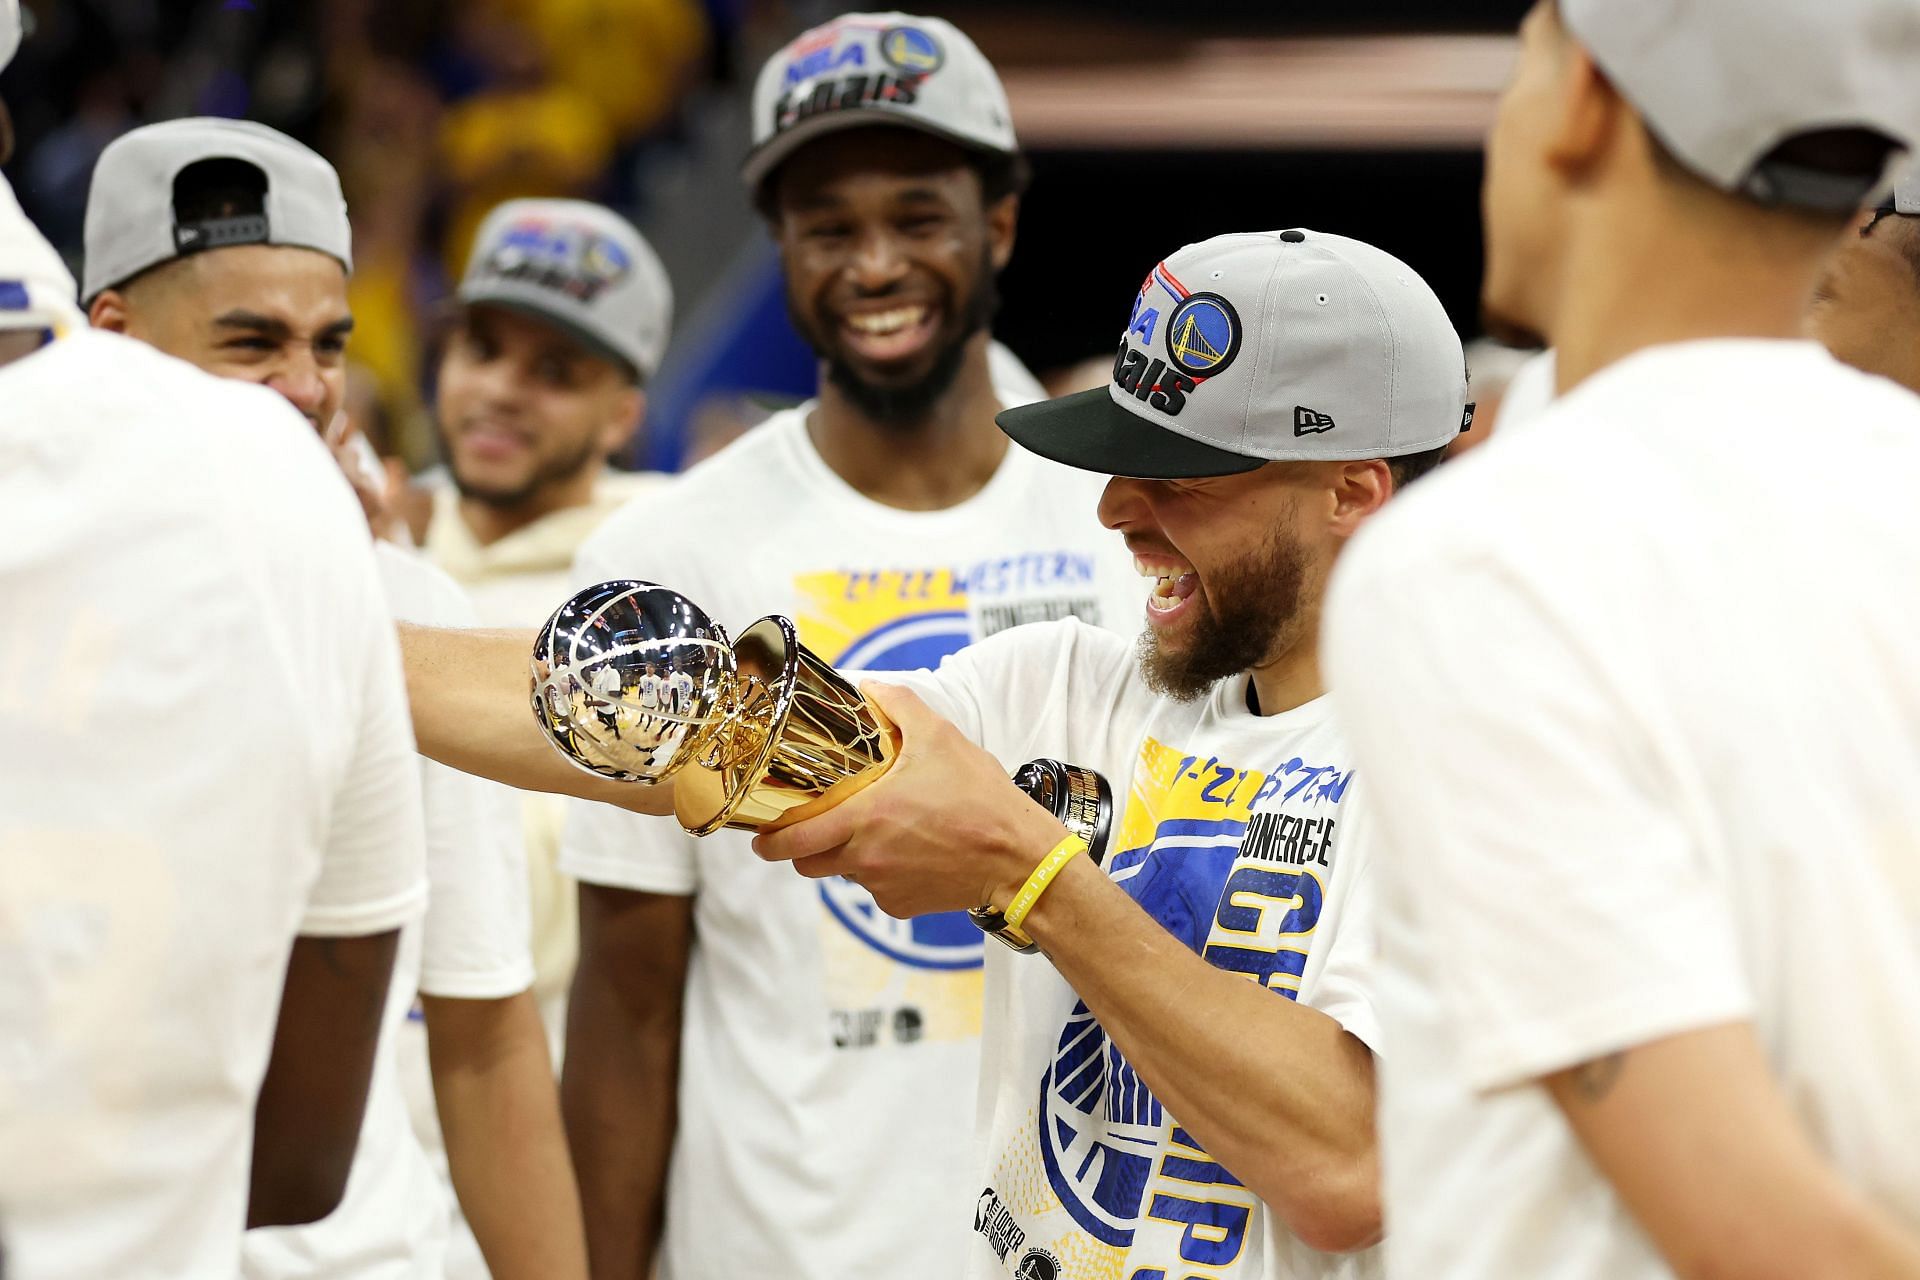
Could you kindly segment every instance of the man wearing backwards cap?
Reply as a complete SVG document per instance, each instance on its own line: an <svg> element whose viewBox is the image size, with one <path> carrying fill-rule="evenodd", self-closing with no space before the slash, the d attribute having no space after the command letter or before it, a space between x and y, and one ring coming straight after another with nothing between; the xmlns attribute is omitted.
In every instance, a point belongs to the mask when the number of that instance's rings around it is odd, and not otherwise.
<svg viewBox="0 0 1920 1280"><path fill-rule="evenodd" d="M373 1266L404 1266L409 1275L436 1276L443 1264L449 1207L411 1127L401 1087L397 1037L418 990L426 1024L436 1102L462 1207L496 1276L584 1274L584 1246L544 1036L530 992L525 869L509 796L422 761L431 891L425 921L405 935L385 1016L380 1057L346 1200L323 1224L249 1236L245 1272L252 1277L355 1275ZM331 439L343 392L351 231L336 174L323 158L274 130L244 122L187 118L134 130L105 149L94 172L86 221L85 297L96 325L139 337L210 372L275 389ZM447 625L472 625L472 606L444 575L406 551L383 542L376 549L393 615Z"/></svg>
<svg viewBox="0 0 1920 1280"><path fill-rule="evenodd" d="M1920 138L1920 9L1906 0L1564 0L1535 7L1488 147L1486 307L1557 345L1560 399L1523 432L1497 437L1365 532L1336 579L1329 606L1328 663L1382 827L1383 1146L1392 1269L1425 1280L1459 1277L1920 1276L1920 847L1920 615L1908 585L1920 579L1920 401L1797 338L1825 257L1898 151Z"/></svg>
<svg viewBox="0 0 1920 1280"><path fill-rule="evenodd" d="M0 700L0 991L0 1094L0 1244L19 1275L46 1280L107 1276L202 1277L237 1273L244 1226L316 1221L338 1205L349 1175L399 929L420 911L425 894L418 793L402 770L412 753L396 655L362 521L314 438L278 397L210 377L139 344L85 328L71 278L0 181L0 592L0 662L10 694ZM16 0L0 0L0 67L20 35ZM102 796L105 760L137 763Z"/></svg>
<svg viewBox="0 0 1920 1280"><path fill-rule="evenodd" d="M1028 449L1110 475L1098 508L1157 584L1139 644L1073 619L1011 628L896 684L865 687L904 733L899 759L879 780L826 814L756 841L757 852L816 879L853 876L895 917L1039 898L1019 922L1047 958L989 950L980 1153L961 1203L927 1201L914 1216L928 1234L961 1217L968 1275L1301 1277L1373 1273L1375 1259L1331 1256L1370 1245L1381 1232L1373 1127L1370 917L1364 799L1319 679L1316 626L1322 588L1341 545L1400 485L1436 463L1466 416L1463 352L1439 302L1411 269L1375 248L1336 236L1294 231L1220 237L1169 256L1140 287L1106 389L1000 414L1001 427ZM649 813L671 812L673 784L626 788L575 768L549 747L525 711L527 638L403 630L422 749L460 767ZM1038 756L1098 769L1115 788L1115 833L1100 867L1064 839L1064 827L1011 783L1005 770Z"/></svg>
<svg viewBox="0 0 1920 1280"><path fill-rule="evenodd" d="M1097 525L1094 479L1009 447L992 417L1022 398L996 381L989 348L995 277L1012 251L1022 166L997 75L975 46L949 23L894 13L846 15L799 37L761 70L745 178L779 248L789 310L823 366L819 399L776 417L680 479L635 501L581 547L580 581L636 577L666 582L730 625L780 611L827 660L879 668L920 668L1017 621L1069 616L1131 628L1142 594L1120 546ZM955 1276L959 1215L927 1221L926 1206L970 1201L985 939L962 913L894 922L853 882L808 883L754 861L740 832L696 841L677 828L597 806L577 806L563 839L562 869L581 880L582 962L573 991L563 1092L598 1277L645 1276L659 1235L663 1269L673 1279Z"/></svg>

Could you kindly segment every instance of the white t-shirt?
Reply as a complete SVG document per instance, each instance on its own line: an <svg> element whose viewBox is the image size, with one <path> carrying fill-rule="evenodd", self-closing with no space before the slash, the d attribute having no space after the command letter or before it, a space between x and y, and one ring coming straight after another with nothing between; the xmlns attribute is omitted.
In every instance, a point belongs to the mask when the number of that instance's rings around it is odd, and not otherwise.
<svg viewBox="0 0 1920 1280"><path fill-rule="evenodd" d="M513 792L422 758L416 758L424 801L427 873L430 889L425 919L403 932L358 1148L342 1205L319 1224L248 1232L244 1273L255 1280L318 1280L321 1276L357 1280L422 1280L441 1274L454 1202L413 1128L408 1093L431 1097L422 1023L414 1012L417 994L495 1000L524 992L534 979L528 941L527 880ZM382 542L375 547L388 606L394 620L444 627L477 626L473 606L448 576L410 551Z"/></svg>
<svg viewBox="0 0 1920 1280"><path fill-rule="evenodd" d="M983 953L990 944L961 912L895 922L851 882L812 882L755 859L739 831L695 841L672 823L581 803L570 816L560 867L585 881L655 893L696 895L695 934L684 1023L679 1134L670 1175L665 1260L668 1280L726 1280L762 1274L798 1279L957 1275L954 1240L929 1228L930 1206L971 1202ZM948 510L910 513L872 502L843 482L810 444L803 407L774 417L689 473L629 506L583 546L577 571L584 582L635 576L683 592L733 632L768 612L792 616L804 641L830 663L879 670L927 668L976 639L1026 620L1073 615L1132 630L1145 596L1119 535L1100 528L1095 512L1103 480L1013 448L981 492Z"/></svg>
<svg viewBox="0 0 1920 1280"><path fill-rule="evenodd" d="M1379 1043L1368 989L1374 942L1364 829L1347 748L1326 697L1266 718L1248 711L1246 676L1221 682L1206 698L1183 704L1154 695L1139 677L1131 641L1072 621L1019 628L973 646L930 673L905 678L932 706L1010 767L1044 756L1096 769L1110 781L1118 810L1105 868L1159 923L1210 961L1328 1014L1370 1047ZM961 1248L968 1277L1209 1277L1213 1280L1294 1280L1378 1275L1378 1250L1338 1257L1309 1250L1167 1113L1046 958L1016 955L993 943L989 955L981 1099L985 1168L975 1167L966 1202L973 1238Z"/></svg>
<svg viewBox="0 0 1920 1280"><path fill-rule="evenodd" d="M308 425L273 392L218 380L126 338L84 330L0 371L0 1228L12 1274L35 1279L232 1276L240 1265L256 1094L266 1066L293 936L386 933L417 917L425 897L419 793L398 655L359 508Z"/></svg>
<svg viewBox="0 0 1920 1280"><path fill-rule="evenodd" d="M1670 1275L1536 1079L1656 1038L1735 1021L1753 1022L1805 1130L1850 1183L1915 1229L1920 1220L1920 646L1920 401L1892 384L1845 368L1809 342L1718 341L1652 348L1581 383L1527 431L1503 438L1416 486L1361 534L1335 577L1327 657L1381 827L1383 1122L1390 1265L1399 1276L1638 1280Z"/></svg>
<svg viewBox="0 0 1920 1280"><path fill-rule="evenodd" d="M1496 431L1509 431L1530 426L1552 405L1557 394L1557 362L1555 350L1548 348L1529 357L1514 374L1500 402L1499 411L1490 428Z"/></svg>

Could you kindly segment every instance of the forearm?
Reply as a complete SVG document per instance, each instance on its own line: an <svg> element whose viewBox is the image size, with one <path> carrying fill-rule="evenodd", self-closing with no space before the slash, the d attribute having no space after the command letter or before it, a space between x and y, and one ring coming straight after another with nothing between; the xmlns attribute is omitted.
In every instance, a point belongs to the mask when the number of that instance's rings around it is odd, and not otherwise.
<svg viewBox="0 0 1920 1280"><path fill-rule="evenodd" d="M1208 963L1159 925L1090 861L1078 857L1062 872L1025 921L1029 931L1163 1104L1209 1153L1285 1219L1295 1234L1314 1247L1335 1251L1364 1247L1379 1237L1378 1165L1373 1132L1373 1065L1370 1051L1330 1017Z"/></svg>
<svg viewBox="0 0 1920 1280"><path fill-rule="evenodd" d="M1774 1077L1753 1028L1743 1022L1678 1034L1560 1072L1543 1082L1593 1161L1682 1280L1781 1280L1810 1275L1846 1280L1920 1280L1920 1238L1847 1185L1810 1140Z"/></svg>
<svg viewBox="0 0 1920 1280"><path fill-rule="evenodd" d="M569 1044L561 1090L568 1135L578 1170L594 1280L647 1280L664 1223L667 1171L677 1126L677 1087L679 1068L679 1003L637 1020L614 993L596 989L596 983L576 981L569 1007Z"/></svg>
<svg viewBox="0 0 1920 1280"><path fill-rule="evenodd" d="M584 1277L588 1274L580 1203L563 1129L543 1027L531 992L499 1000L458 1000L423 997L436 1102L457 1197L495 1280Z"/></svg>
<svg viewBox="0 0 1920 1280"><path fill-rule="evenodd" d="M546 738L536 722L531 705L531 660L535 632L433 628L401 623L399 631L415 734L420 752L444 764L524 790L543 791L609 803L647 814L668 815L673 811L671 784L648 786L598 777L569 763Z"/></svg>

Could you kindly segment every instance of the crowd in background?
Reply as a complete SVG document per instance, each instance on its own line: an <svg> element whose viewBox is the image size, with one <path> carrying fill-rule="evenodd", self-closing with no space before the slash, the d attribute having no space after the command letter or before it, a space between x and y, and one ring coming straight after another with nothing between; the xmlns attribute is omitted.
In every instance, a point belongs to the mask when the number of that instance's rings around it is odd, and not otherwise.
<svg viewBox="0 0 1920 1280"><path fill-rule="evenodd" d="M79 258L88 181L100 152L116 137L144 122L194 114L256 119L315 146L337 166L353 214L357 267L352 285L356 416L381 447L420 465L433 447L420 405L435 302L446 296L486 210L519 196L575 196L597 200L645 221L649 167L671 162L686 109L701 91L731 80L745 0L343 0L318 6L251 0L78 0L33 8L39 27L8 75L20 141L14 169L25 209L71 262Z"/></svg>

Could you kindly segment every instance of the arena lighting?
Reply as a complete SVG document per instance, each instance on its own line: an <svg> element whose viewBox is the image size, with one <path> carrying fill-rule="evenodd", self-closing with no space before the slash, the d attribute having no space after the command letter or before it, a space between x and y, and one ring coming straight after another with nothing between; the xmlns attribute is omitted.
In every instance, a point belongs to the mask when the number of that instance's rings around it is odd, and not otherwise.
<svg viewBox="0 0 1920 1280"><path fill-rule="evenodd" d="M1004 68L1003 75L1021 141L1030 149L1478 148L1516 55L1516 40L1504 35L1418 35L1249 40L1201 40L1158 55L1151 63L1134 60L1062 65L1023 64Z"/></svg>

